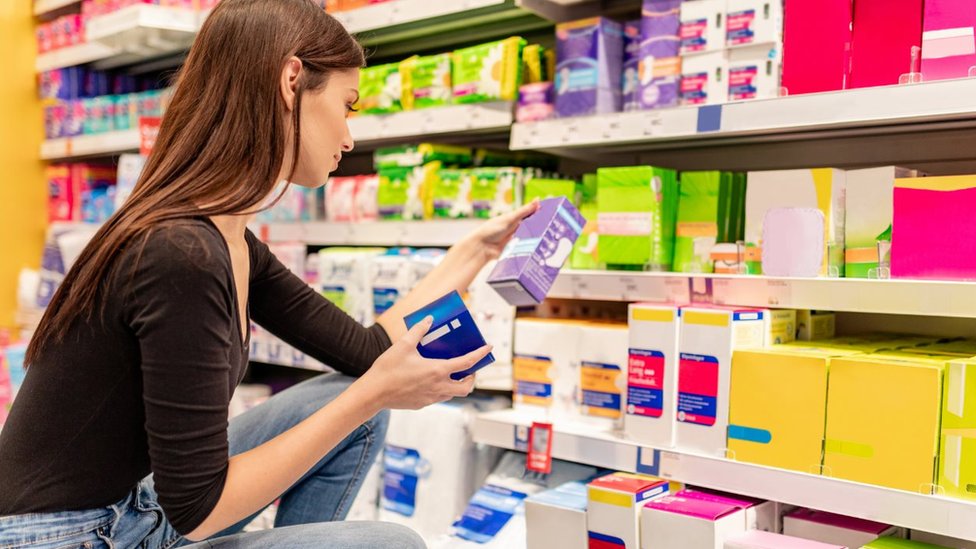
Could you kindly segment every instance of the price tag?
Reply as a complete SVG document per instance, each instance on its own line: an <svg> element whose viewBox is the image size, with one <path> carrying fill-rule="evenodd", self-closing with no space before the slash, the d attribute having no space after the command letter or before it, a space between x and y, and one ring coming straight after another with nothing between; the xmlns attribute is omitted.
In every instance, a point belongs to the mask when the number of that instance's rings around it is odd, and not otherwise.
<svg viewBox="0 0 976 549"><path fill-rule="evenodd" d="M526 463L526 469L535 472L545 474L551 473L552 465L552 425L548 423L533 422L529 432L529 448Z"/></svg>
<svg viewBox="0 0 976 549"><path fill-rule="evenodd" d="M576 138L576 135L579 131L579 125L575 123L570 123L566 125L566 126L561 137L563 143L568 143L572 141Z"/></svg>
<svg viewBox="0 0 976 549"><path fill-rule="evenodd" d="M139 122L140 154L144 156L148 156L154 147L161 125L161 118L157 117L140 117Z"/></svg>
<svg viewBox="0 0 976 549"><path fill-rule="evenodd" d="M661 452L655 449L638 447L636 468L635 469L637 473L655 476L660 476L660 460Z"/></svg>
<svg viewBox="0 0 976 549"><path fill-rule="evenodd" d="M623 301L636 301L640 299L640 289L637 280L631 277L620 277L620 283L622 287L622 297Z"/></svg>
<svg viewBox="0 0 976 549"><path fill-rule="evenodd" d="M527 452L529 448L529 434L530 428L525 426L516 425L514 429L514 448L516 451Z"/></svg>
<svg viewBox="0 0 976 549"><path fill-rule="evenodd" d="M590 291L588 282L583 277L574 276L572 280L573 296L576 299L580 299L589 297L589 293Z"/></svg>
<svg viewBox="0 0 976 549"><path fill-rule="evenodd" d="M767 305L773 307L788 307L792 302L792 287L789 281L782 280L769 280L767 283Z"/></svg>
<svg viewBox="0 0 976 549"><path fill-rule="evenodd" d="M690 291L691 286L689 279L682 277L670 277L665 279L664 283L665 289L665 293L668 302L682 304L691 302Z"/></svg>
<svg viewBox="0 0 976 549"><path fill-rule="evenodd" d="M659 476L662 478L671 480L672 479L679 480L683 476L681 472L681 455L673 452L660 452L659 461Z"/></svg>

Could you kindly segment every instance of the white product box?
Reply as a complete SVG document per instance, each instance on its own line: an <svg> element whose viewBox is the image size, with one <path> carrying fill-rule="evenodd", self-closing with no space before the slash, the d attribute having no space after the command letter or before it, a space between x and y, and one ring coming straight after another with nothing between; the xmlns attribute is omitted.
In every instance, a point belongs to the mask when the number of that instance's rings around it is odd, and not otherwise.
<svg viewBox="0 0 976 549"><path fill-rule="evenodd" d="M726 31L726 45L731 48L781 42L783 37L783 5L782 0L727 0Z"/></svg>
<svg viewBox="0 0 976 549"><path fill-rule="evenodd" d="M548 549L552 547L558 547L562 549L588 549L587 526L587 488L583 482L571 482L527 498L525 505L525 512L527 528L526 545L527 549Z"/></svg>
<svg viewBox="0 0 976 549"><path fill-rule="evenodd" d="M797 310L797 340L802 341L813 341L833 338L836 334L836 314L832 312L827 312L811 310Z"/></svg>
<svg viewBox="0 0 976 549"><path fill-rule="evenodd" d="M767 44L730 50L728 54L728 101L777 98L781 87L782 49L781 44Z"/></svg>
<svg viewBox="0 0 976 549"><path fill-rule="evenodd" d="M797 321L797 311L788 309L772 309L765 311L767 328L764 342L765 346L784 344L796 341Z"/></svg>
<svg viewBox="0 0 976 549"><path fill-rule="evenodd" d="M646 304L630 304L629 309L629 350L627 396L625 407L624 428L628 439L658 448L671 448L674 444L677 385L679 319L680 309L676 306Z"/></svg>
<svg viewBox="0 0 976 549"><path fill-rule="evenodd" d="M377 317L386 311L397 301L409 292L416 282L409 252L395 255L382 255L372 258L369 264L369 276L373 300L374 314Z"/></svg>
<svg viewBox="0 0 976 549"><path fill-rule="evenodd" d="M742 508L725 503L674 496L667 496L651 502L644 507L641 513L641 549L722 549L726 538L746 532Z"/></svg>
<svg viewBox="0 0 976 549"><path fill-rule="evenodd" d="M784 535L792 536L836 545L859 548L875 540L880 537L894 535L902 537L904 531L891 526L866 520L807 509L800 509L784 517Z"/></svg>
<svg viewBox="0 0 976 549"><path fill-rule="evenodd" d="M364 249L333 248L320 250L317 289L328 299L360 323L367 326L374 322L374 314L373 298L369 276L369 262L373 257L383 253L383 249Z"/></svg>
<svg viewBox="0 0 976 549"><path fill-rule="evenodd" d="M761 348L764 342L766 327L764 310L713 308L682 308L679 342L678 390L675 441L678 448L711 456L725 457L729 411L729 398L732 354L735 349Z"/></svg>
<svg viewBox="0 0 976 549"><path fill-rule="evenodd" d="M727 0L696 0L682 2L681 7L679 36L681 41L680 53L683 57L693 54L718 51L725 49L726 32L725 19Z"/></svg>
<svg viewBox="0 0 976 549"><path fill-rule="evenodd" d="M588 322L580 325L578 355L580 367L579 419L584 422L609 428L617 428L623 425L623 402L627 391L628 349L629 332L626 324L619 324Z"/></svg>
<svg viewBox="0 0 976 549"><path fill-rule="evenodd" d="M728 78L728 55L726 51L713 51L684 57L682 61L682 73L679 91L681 105L692 105L721 104L727 102L729 89Z"/></svg>
<svg viewBox="0 0 976 549"><path fill-rule="evenodd" d="M641 540L639 527L642 506L648 501L667 494L669 485L666 481L654 477L624 473L614 473L595 480L588 485L587 523L589 543L590 547L616 547L620 549L639 549Z"/></svg>
<svg viewBox="0 0 976 549"><path fill-rule="evenodd" d="M849 549L845 547L802 539L769 532L757 531L750 531L744 534L737 535L726 540L723 549Z"/></svg>
<svg viewBox="0 0 976 549"><path fill-rule="evenodd" d="M577 400L579 389L580 372L578 354L581 324L575 321L530 319L516 319L515 324L513 370L513 404L516 409L543 410L550 420L570 419L578 416Z"/></svg>

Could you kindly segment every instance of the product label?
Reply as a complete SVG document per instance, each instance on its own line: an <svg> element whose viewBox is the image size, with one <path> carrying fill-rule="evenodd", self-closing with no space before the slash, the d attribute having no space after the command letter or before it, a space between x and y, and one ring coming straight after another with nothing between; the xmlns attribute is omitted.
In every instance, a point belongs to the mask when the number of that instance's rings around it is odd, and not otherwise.
<svg viewBox="0 0 976 549"><path fill-rule="evenodd" d="M347 312L345 307L346 295L346 288L343 286L323 286L320 293L327 299L341 309Z"/></svg>
<svg viewBox="0 0 976 549"><path fill-rule="evenodd" d="M681 54L703 51L708 47L707 41L708 19L700 19L682 22L680 30L681 50Z"/></svg>
<svg viewBox="0 0 976 549"><path fill-rule="evenodd" d="M491 541L516 513L524 513L524 501L527 495L523 493L492 485L484 485L471 499L460 520L454 523L454 535L462 539L481 544Z"/></svg>
<svg viewBox="0 0 976 549"><path fill-rule="evenodd" d="M678 404L678 422L691 423L707 426L715 426L718 406L719 362L715 357L681 353L679 363Z"/></svg>
<svg viewBox="0 0 976 549"><path fill-rule="evenodd" d="M622 539L612 536L591 531L588 531L588 549L626 549L626 544Z"/></svg>
<svg viewBox="0 0 976 549"><path fill-rule="evenodd" d="M551 364L551 359L544 357L521 355L516 355L513 360L513 376L515 383L515 401L520 403L546 407L551 405L553 392L552 385L553 380L549 376Z"/></svg>
<svg viewBox="0 0 976 549"><path fill-rule="evenodd" d="M662 388L665 370L665 356L662 352L649 350L635 349L629 349L628 376L627 414L638 416L659 418L663 415L664 397Z"/></svg>
<svg viewBox="0 0 976 549"><path fill-rule="evenodd" d="M738 100L753 99L758 96L758 84L757 80L759 72L759 68L754 65L731 68L729 72L729 91L731 100Z"/></svg>
<svg viewBox="0 0 976 549"><path fill-rule="evenodd" d="M382 288L376 287L373 291L374 310L376 315L384 314L399 298L399 293L396 289L390 288Z"/></svg>
<svg viewBox="0 0 976 549"><path fill-rule="evenodd" d="M617 387L617 378L622 372L620 366L591 362L582 362L581 367L582 411L583 415L615 419L621 418L622 393Z"/></svg>
<svg viewBox="0 0 976 549"><path fill-rule="evenodd" d="M513 238L507 245L500 256L499 261L503 261L507 259L523 256L529 256L533 255L539 246L542 238L533 238L523 239Z"/></svg>
<svg viewBox="0 0 976 549"><path fill-rule="evenodd" d="M391 511L407 517L412 517L416 509L416 497L418 480L429 473L429 465L416 450L387 444L384 453L384 483L382 499L382 505L385 510Z"/></svg>
<svg viewBox="0 0 976 549"><path fill-rule="evenodd" d="M646 236L652 232L653 218L651 213L633 212L635 213L599 213L597 217L598 227L598 234L606 236Z"/></svg>
<svg viewBox="0 0 976 549"><path fill-rule="evenodd" d="M737 12L729 12L727 18L727 42L730 46L748 44L755 42L755 34L753 27L756 17L755 10L746 10Z"/></svg>
<svg viewBox="0 0 976 549"><path fill-rule="evenodd" d="M709 73L703 72L701 73L687 74L682 77L680 87L680 94L682 102L687 105L705 104L708 99Z"/></svg>

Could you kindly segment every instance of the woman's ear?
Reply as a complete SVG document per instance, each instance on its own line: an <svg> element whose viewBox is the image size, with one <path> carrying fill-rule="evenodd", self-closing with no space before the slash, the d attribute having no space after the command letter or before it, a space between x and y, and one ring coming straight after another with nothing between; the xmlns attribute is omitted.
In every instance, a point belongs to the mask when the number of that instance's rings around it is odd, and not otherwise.
<svg viewBox="0 0 976 549"><path fill-rule="evenodd" d="M288 110L290 111L294 109L295 99L298 81L302 74L303 68L302 61L298 58L293 56L286 61L282 70L280 84L280 92Z"/></svg>

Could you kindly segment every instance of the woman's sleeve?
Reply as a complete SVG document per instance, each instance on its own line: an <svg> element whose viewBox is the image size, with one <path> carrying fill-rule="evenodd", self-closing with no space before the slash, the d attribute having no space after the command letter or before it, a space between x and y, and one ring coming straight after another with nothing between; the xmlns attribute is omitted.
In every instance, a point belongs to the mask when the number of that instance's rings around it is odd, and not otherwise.
<svg viewBox="0 0 976 549"><path fill-rule="evenodd" d="M212 512L223 490L228 470L228 410L232 387L237 380L231 380L230 352L234 337L241 337L235 315L236 297L231 286L233 273L218 236L203 227L178 226L157 229L148 240L132 273L131 292L127 305L127 320L139 342L146 428L152 472L160 503L174 528L184 534L193 531Z"/></svg>
<svg viewBox="0 0 976 549"><path fill-rule="evenodd" d="M250 301L252 319L288 344L321 362L347 375L358 376L366 372L377 358L390 347L391 342L385 330L378 324L365 328L330 301L316 292L290 271L272 254L267 246L248 231L247 236L252 258Z"/></svg>

